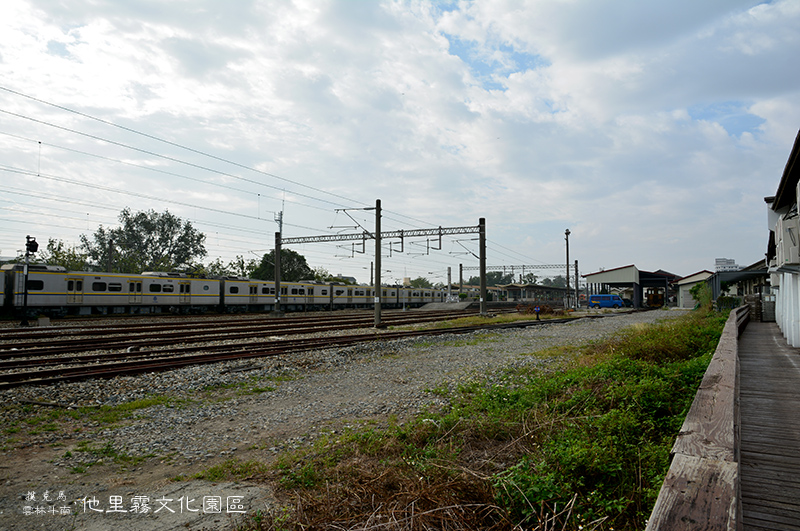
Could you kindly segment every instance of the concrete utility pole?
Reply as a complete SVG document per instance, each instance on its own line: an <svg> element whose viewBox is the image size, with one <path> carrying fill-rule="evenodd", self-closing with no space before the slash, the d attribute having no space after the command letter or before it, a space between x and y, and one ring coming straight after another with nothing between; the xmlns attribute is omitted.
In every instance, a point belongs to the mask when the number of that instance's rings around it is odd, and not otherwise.
<svg viewBox="0 0 800 531"><path fill-rule="evenodd" d="M566 229L565 233L566 247L566 290L565 309L571 307L570 300L571 299L570 292L570 271L569 248L569 240L570 230Z"/></svg>
<svg viewBox="0 0 800 531"><path fill-rule="evenodd" d="M479 253L480 275L480 315L485 316L488 314L487 309L487 290L486 267L486 227L485 218L479 218Z"/></svg>
<svg viewBox="0 0 800 531"><path fill-rule="evenodd" d="M377 328L381 327L381 200L377 198L375 208L376 212L375 231L375 277L374 314L374 327Z"/></svg>
<svg viewBox="0 0 800 531"><path fill-rule="evenodd" d="M274 313L279 315L281 311L281 289L280 285L281 277L281 242L282 244L281 232L275 232L274 275L275 287L275 303L273 311Z"/></svg>
<svg viewBox="0 0 800 531"><path fill-rule="evenodd" d="M575 260L574 263L575 285L575 308L579 307L579 279L578 264L578 260Z"/></svg>
<svg viewBox="0 0 800 531"><path fill-rule="evenodd" d="M448 266L447 271L447 302L451 301L452 292L451 287L451 268L452 267Z"/></svg>

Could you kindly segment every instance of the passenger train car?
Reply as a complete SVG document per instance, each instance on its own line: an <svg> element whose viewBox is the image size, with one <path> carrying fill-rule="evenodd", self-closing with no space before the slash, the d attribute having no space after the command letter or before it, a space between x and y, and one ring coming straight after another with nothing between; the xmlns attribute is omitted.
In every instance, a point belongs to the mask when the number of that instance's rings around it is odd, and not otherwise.
<svg viewBox="0 0 800 531"><path fill-rule="evenodd" d="M181 273L146 272L139 274L130 274L69 271L60 266L33 264L29 265L26 302L24 273L22 264L9 264L0 267L0 286L4 286L1 304L5 310L20 313L24 307L32 314L36 313L54 316L67 315L113 314L180 313L270 311L276 308L275 282L239 277L211 278L193 278ZM374 287L305 281L281 283L280 309L290 311L302 311L347 308L372 308L375 300ZM381 306L389 308L418 307L431 302L443 302L446 295L440 290L396 287L382 287Z"/></svg>

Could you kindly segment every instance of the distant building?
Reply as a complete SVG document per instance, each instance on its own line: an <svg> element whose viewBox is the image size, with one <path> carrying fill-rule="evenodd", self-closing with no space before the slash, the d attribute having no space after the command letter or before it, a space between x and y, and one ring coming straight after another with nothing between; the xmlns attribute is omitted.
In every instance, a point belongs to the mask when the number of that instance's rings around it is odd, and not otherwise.
<svg viewBox="0 0 800 531"><path fill-rule="evenodd" d="M690 292L693 287L698 284L706 281L713 276L713 273L707 270L704 270L677 280L672 284L678 293L678 308L693 308L699 301L695 300Z"/></svg>
<svg viewBox="0 0 800 531"><path fill-rule="evenodd" d="M741 269L739 265L735 263L735 259L723 258L717 258L715 261L715 271L718 272L739 271Z"/></svg>

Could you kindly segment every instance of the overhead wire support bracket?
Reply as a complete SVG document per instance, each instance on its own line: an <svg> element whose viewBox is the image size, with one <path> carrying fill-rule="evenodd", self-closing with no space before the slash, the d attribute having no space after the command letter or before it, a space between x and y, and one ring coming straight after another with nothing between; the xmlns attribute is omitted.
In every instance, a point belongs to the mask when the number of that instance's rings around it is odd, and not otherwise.
<svg viewBox="0 0 800 531"><path fill-rule="evenodd" d="M500 271L504 271L509 268L511 268L513 273L514 268L527 269L533 270L552 269L563 269L565 264L541 264L539 265L524 265L502 266L487 266L485 270ZM480 269L476 266L465 266L462 270L477 270Z"/></svg>
<svg viewBox="0 0 800 531"><path fill-rule="evenodd" d="M445 227L433 229L416 229L380 232L381 239L395 239L434 236L443 236L461 234L473 234L479 231L479 226L470 226L466 227ZM359 233L313 236L286 238L282 238L282 243L286 245L312 243L317 243L362 240L367 233L369 238L374 238L373 234L366 231Z"/></svg>

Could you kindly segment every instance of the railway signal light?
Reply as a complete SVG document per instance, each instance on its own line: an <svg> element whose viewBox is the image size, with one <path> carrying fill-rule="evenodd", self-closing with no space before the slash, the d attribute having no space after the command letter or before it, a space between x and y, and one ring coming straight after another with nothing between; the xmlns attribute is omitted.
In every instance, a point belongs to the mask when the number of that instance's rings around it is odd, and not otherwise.
<svg viewBox="0 0 800 531"><path fill-rule="evenodd" d="M34 237L26 236L26 252L29 253L36 253L38 250L38 243Z"/></svg>

